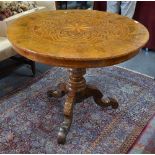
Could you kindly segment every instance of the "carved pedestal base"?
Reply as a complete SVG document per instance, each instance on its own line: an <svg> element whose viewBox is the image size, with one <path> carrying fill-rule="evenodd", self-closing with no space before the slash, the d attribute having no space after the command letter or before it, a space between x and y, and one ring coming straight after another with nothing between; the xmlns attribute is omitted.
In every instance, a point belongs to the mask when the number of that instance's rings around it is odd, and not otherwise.
<svg viewBox="0 0 155 155"><path fill-rule="evenodd" d="M116 108L118 107L118 103L115 99L111 98L104 99L102 98L103 96L100 90L93 86L87 85L86 86L86 82L83 76L86 72L86 69L70 69L69 71L70 73L69 80L67 84L63 83L59 84L57 90L48 92L48 96L53 97L61 97L65 95L66 95L66 101L64 105L64 120L60 128L58 135L58 143L63 144L65 143L67 134L70 128L72 121L73 107L74 103L78 103L83 101L85 99L92 96L96 104L97 104L102 107L112 106L112 108Z"/></svg>

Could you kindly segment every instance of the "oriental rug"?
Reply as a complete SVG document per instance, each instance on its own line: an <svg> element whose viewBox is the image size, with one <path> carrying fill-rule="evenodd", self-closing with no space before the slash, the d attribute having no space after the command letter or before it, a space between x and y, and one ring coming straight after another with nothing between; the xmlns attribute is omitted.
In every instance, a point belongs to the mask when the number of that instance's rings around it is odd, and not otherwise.
<svg viewBox="0 0 155 155"><path fill-rule="evenodd" d="M54 153L99 153L127 153L130 148L149 120L153 115L155 111L155 81L149 77L120 68L116 67L111 67L92 69L87 70L86 78L87 82L96 85L102 91L105 96L113 96L119 101L119 107L115 110L110 107L106 108L101 108L95 104L92 98L89 98L82 102L75 105L74 109L73 122L69 133L67 137L67 141L65 145L57 145L57 133L60 125L63 120L63 106L65 97L57 99L48 97L46 92L52 88L55 88L60 81L67 81L68 75L67 70L62 68L57 68L55 67L39 77L34 79L28 83L22 84L24 85L8 95L0 99L0 153Z"/></svg>
<svg viewBox="0 0 155 155"><path fill-rule="evenodd" d="M155 113L154 115L150 120L143 130L142 132L138 137L134 144L131 148L131 150L127 153L134 154L155 154Z"/></svg>

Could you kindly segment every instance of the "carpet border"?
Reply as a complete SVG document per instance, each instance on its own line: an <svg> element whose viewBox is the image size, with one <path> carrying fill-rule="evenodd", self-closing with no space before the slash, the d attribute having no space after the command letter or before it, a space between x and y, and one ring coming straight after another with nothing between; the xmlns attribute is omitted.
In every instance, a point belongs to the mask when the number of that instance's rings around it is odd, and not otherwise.
<svg viewBox="0 0 155 155"><path fill-rule="evenodd" d="M145 126L144 124L144 126L140 133L137 137L135 141L132 143L131 148L130 146L127 152L128 153L129 153L137 142L138 140L143 134L142 135L143 132L147 127L155 116L155 113L154 113L147 123Z"/></svg>

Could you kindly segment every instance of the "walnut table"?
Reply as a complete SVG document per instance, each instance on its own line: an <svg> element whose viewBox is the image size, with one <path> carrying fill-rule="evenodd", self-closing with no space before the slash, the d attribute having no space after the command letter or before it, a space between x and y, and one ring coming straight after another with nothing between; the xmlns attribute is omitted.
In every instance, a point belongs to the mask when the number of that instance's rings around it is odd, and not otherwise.
<svg viewBox="0 0 155 155"><path fill-rule="evenodd" d="M65 143L66 137L70 127L72 120L73 107L74 103L80 102L93 95L94 102L103 107L112 106L112 108L117 108L118 106L116 99L112 98L103 99L101 91L94 86L87 85L84 76L86 72L86 68L91 68L109 66L125 61L136 55L141 47L143 47L148 40L149 34L146 28L141 24L135 21L119 15L110 13L86 10L68 10L66 11L62 10L60 11L51 11L35 13L20 18L11 24L8 29L8 38L17 52L22 55L34 61L37 61L45 64L70 68L69 71L69 79L67 83L62 83L58 85L58 89L48 92L48 95L52 97L61 97L66 95L66 100L64 106L64 120L58 133L58 143Z"/></svg>

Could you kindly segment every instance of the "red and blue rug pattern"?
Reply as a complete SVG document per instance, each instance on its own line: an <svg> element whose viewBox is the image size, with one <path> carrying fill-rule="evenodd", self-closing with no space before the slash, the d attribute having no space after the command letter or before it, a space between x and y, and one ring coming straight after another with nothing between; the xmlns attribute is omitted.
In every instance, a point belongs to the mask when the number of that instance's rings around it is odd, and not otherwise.
<svg viewBox="0 0 155 155"><path fill-rule="evenodd" d="M155 114L150 120L144 129L135 142L133 146L129 152L131 154L155 154Z"/></svg>
<svg viewBox="0 0 155 155"><path fill-rule="evenodd" d="M46 73L28 83L25 83L22 88L20 88L8 95L0 99L0 153L93 153L127 153L147 123L153 115L155 111L155 81L148 77L117 67L106 67L108 68L89 69L86 75L86 79L88 83L96 85L102 91L104 95L117 98L119 105L118 109L113 109L110 107L106 108L102 108L94 104L93 98L89 98L82 102L75 105L74 109L73 122L67 138L67 143L64 145L57 145L57 133L60 125L63 120L63 106L65 97L58 99L47 97L47 91L56 86L60 81L67 81L68 75L67 70L62 68L53 68Z"/></svg>

